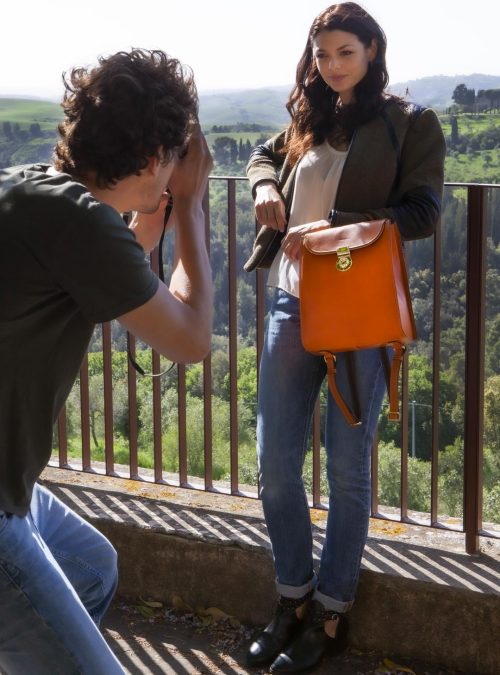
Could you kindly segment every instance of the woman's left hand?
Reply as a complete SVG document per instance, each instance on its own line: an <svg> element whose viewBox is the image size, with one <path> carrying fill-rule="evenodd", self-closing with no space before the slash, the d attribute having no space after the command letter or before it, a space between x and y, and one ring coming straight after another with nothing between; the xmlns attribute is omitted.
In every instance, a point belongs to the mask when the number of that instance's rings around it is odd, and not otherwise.
<svg viewBox="0 0 500 675"><path fill-rule="evenodd" d="M303 236L307 233L330 228L330 223L326 220L313 221L315 222L295 226L288 229L286 236L282 239L281 247L286 256L292 260L298 260L300 255L301 241Z"/></svg>

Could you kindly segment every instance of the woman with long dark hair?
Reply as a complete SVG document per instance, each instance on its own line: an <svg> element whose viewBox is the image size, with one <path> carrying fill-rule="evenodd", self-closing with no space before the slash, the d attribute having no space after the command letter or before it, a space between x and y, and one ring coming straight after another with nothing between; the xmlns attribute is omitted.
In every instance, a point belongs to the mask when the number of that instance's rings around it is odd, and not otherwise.
<svg viewBox="0 0 500 675"><path fill-rule="evenodd" d="M304 351L300 338L299 271L300 240L306 232L385 217L397 223L403 241L432 235L440 214L445 150L444 138L435 113L387 93L386 38L378 23L357 3L347 2L330 6L314 20L297 70L296 83L287 105L292 120L285 130L254 150L247 165L257 218L262 227L245 268L270 267L268 284L275 288L260 366L257 437L261 497L273 553L279 598L273 620L250 646L247 657L250 666L271 665L272 672L301 672L318 664L325 653L338 653L347 646L347 613L354 600L368 528L370 508L370 453L385 391L384 365L379 348L337 355L337 384L344 397L351 402L355 391L362 425L350 427L329 392L325 436L330 511L318 571L313 566L311 525L302 474L314 407L326 372L323 358Z"/></svg>

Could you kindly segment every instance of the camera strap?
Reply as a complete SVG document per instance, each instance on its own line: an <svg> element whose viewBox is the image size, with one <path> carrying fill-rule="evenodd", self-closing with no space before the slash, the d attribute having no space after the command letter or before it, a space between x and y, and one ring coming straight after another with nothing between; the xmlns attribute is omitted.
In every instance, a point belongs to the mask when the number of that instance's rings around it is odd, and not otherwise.
<svg viewBox="0 0 500 675"><path fill-rule="evenodd" d="M168 221L170 217L173 207L173 199L171 194L167 188L168 196L168 200L166 205L163 226L163 231L160 238L158 246L158 276L163 283L165 282L163 260L163 245L167 228ZM130 339L130 334L127 330L127 348L128 358L131 364L134 368L141 376L152 377L160 377L168 373L176 364L173 362L163 371L157 373L147 372L137 363L131 352Z"/></svg>

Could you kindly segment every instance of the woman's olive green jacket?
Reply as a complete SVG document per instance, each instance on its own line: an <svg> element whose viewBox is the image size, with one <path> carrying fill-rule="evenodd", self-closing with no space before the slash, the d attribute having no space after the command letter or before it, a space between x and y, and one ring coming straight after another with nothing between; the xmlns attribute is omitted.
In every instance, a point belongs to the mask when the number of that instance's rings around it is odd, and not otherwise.
<svg viewBox="0 0 500 675"><path fill-rule="evenodd" d="M388 218L396 222L403 240L423 238L433 234L440 215L444 175L445 141L439 121L434 110L390 99L376 118L362 126L354 133L335 198L332 226L384 218ZM258 183L271 180L276 184L283 198L288 219L292 201L297 163L292 165L287 155L281 151L286 141L288 129L253 150L246 168L253 194ZM247 272L259 267L269 267L278 250L283 233L264 226L258 234L251 256L244 266Z"/></svg>

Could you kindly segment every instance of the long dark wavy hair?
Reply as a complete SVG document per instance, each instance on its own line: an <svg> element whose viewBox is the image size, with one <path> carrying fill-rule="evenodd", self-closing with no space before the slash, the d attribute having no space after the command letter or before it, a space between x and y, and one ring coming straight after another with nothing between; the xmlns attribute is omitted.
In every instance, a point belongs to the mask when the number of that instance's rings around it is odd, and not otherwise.
<svg viewBox="0 0 500 675"><path fill-rule="evenodd" d="M174 153L182 150L187 140L191 121L198 117L198 96L191 71L160 50L133 49L129 52L120 52L108 57L100 57L97 66L90 68L76 68L62 78L66 89L62 104L65 116L59 127L60 139L55 148L54 163L57 169L82 178L93 172L98 187L111 188L120 179L138 173L147 166L148 158L155 156L167 162Z"/></svg>
<svg viewBox="0 0 500 675"><path fill-rule="evenodd" d="M320 144L328 137L341 141L349 141L357 128L376 116L389 96L385 92L389 80L386 65L386 37L381 27L362 7L352 1L332 5L319 14L311 25L305 49L296 69L296 83L291 93L286 107L292 119L289 129L288 141L284 151L288 152L291 160L295 161L314 145ZM332 31L336 29L355 34L365 47L370 47L374 39L377 46L376 58L370 63L366 76L355 86L353 104L337 106L339 95L325 84L317 68L313 53L313 41L321 31Z"/></svg>

